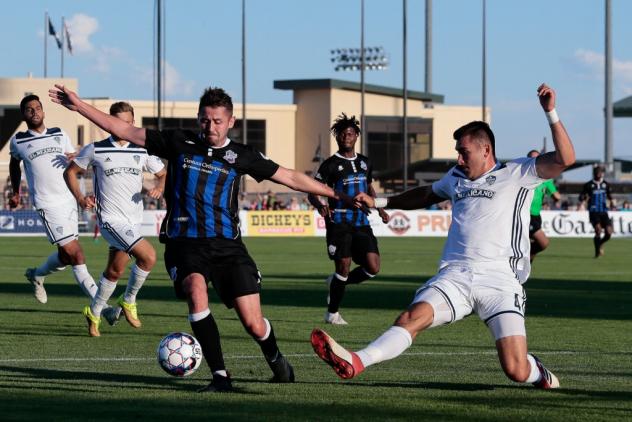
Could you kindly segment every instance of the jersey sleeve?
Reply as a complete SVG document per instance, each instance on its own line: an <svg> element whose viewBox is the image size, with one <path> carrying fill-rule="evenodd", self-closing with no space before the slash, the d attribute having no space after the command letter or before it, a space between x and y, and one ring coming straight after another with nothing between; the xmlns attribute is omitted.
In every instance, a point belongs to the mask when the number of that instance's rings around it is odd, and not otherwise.
<svg viewBox="0 0 632 422"><path fill-rule="evenodd" d="M17 148L16 139L14 135L10 140L9 142L10 148L10 154L14 159L18 160L22 160L22 158Z"/></svg>
<svg viewBox="0 0 632 422"><path fill-rule="evenodd" d="M154 155L162 158L169 159L171 156L172 150L169 146L172 144L175 131L159 131L150 129L146 129L145 147L150 155Z"/></svg>
<svg viewBox="0 0 632 422"><path fill-rule="evenodd" d="M611 191L610 184L606 182L606 195L607 199L611 201L613 200Z"/></svg>
<svg viewBox="0 0 632 422"><path fill-rule="evenodd" d="M439 180L433 183L431 187L433 192L438 196L442 198L448 199L452 199L453 189L453 178L451 174L454 169L451 169Z"/></svg>
<svg viewBox="0 0 632 422"><path fill-rule="evenodd" d="M77 156L73 160L79 167L85 170L89 167L94 157L94 144L89 144L82 148Z"/></svg>
<svg viewBox="0 0 632 422"><path fill-rule="evenodd" d="M579 200L581 201L585 201L586 199L590 197L591 193L591 182L588 182L584 184L582 191L579 196Z"/></svg>
<svg viewBox="0 0 632 422"><path fill-rule="evenodd" d="M317 180L322 183L326 184L327 178L327 166L326 162L323 162L319 167L314 177Z"/></svg>
<svg viewBox="0 0 632 422"><path fill-rule="evenodd" d="M76 150L71 141L69 136L64 132L62 130L64 142L64 153L74 153Z"/></svg>
<svg viewBox="0 0 632 422"><path fill-rule="evenodd" d="M261 182L262 180L269 179L275 174L279 167L279 165L271 160L255 149L249 146L245 148L246 154L246 158L243 165L243 171L254 178L257 182Z"/></svg>
<svg viewBox="0 0 632 422"><path fill-rule="evenodd" d="M549 195L553 195L552 194L557 192L558 191L553 180L550 179L545 182L545 184L546 188Z"/></svg>
<svg viewBox="0 0 632 422"><path fill-rule="evenodd" d="M369 162L367 164L367 183L368 185L372 184L373 179L372 178L372 171L373 169L372 164L373 163Z"/></svg>
<svg viewBox="0 0 632 422"><path fill-rule="evenodd" d="M538 176L536 166L536 158L523 157L509 162L506 164L510 169L513 180L521 186L530 189L534 189L546 180Z"/></svg>
<svg viewBox="0 0 632 422"><path fill-rule="evenodd" d="M158 157L154 155L149 155L145 164L145 166L146 170L153 174L155 174L159 172L163 169L164 169L164 165L161 159Z"/></svg>

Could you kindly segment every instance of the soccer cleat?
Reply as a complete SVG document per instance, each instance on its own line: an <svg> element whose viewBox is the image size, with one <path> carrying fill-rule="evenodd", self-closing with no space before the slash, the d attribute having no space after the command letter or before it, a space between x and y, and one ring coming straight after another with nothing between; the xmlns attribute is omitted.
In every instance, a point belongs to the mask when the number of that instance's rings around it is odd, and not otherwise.
<svg viewBox="0 0 632 422"><path fill-rule="evenodd" d="M530 355L535 359L537 367L540 373L541 377L539 381L533 383L534 387L541 389L552 389L559 388L560 384L558 379L553 373L549 371L535 355Z"/></svg>
<svg viewBox="0 0 632 422"><path fill-rule="evenodd" d="M35 275L36 269L34 268L28 268L25 272L25 276L32 286L33 286L35 298L41 303L43 304L47 303L47 294L45 289L43 285L44 281L44 277Z"/></svg>
<svg viewBox="0 0 632 422"><path fill-rule="evenodd" d="M327 285L328 290L327 299L327 305L331 304L330 303L330 287L333 280L334 274L332 274L328 276L325 281Z"/></svg>
<svg viewBox="0 0 632 422"><path fill-rule="evenodd" d="M88 324L88 332L91 337L100 337L99 326L101 321L100 317L94 316L91 310L89 305L84 307L83 312Z"/></svg>
<svg viewBox="0 0 632 422"><path fill-rule="evenodd" d="M311 334L311 343L316 354L324 361L333 368L337 375L344 379L349 379L358 375L364 370L364 366L356 353L349 351L341 346L323 330L318 329L314 329Z"/></svg>
<svg viewBox="0 0 632 422"><path fill-rule="evenodd" d="M135 328L140 328L142 325L141 321L138 319L137 306L136 302L131 304L124 301L124 295L122 295L118 298L117 302L122 309L123 314L130 325Z"/></svg>
<svg viewBox="0 0 632 422"><path fill-rule="evenodd" d="M331 313L327 311L326 310L324 317L324 321L329 324L336 325L348 325L348 324L342 317L339 312Z"/></svg>
<svg viewBox="0 0 632 422"><path fill-rule="evenodd" d="M279 352L277 358L273 361L268 361L268 365L269 365L274 375L270 382L275 383L292 383L295 381L295 377L293 367L289 363L287 359Z"/></svg>
<svg viewBox="0 0 632 422"><path fill-rule="evenodd" d="M229 392L233 391L232 383L230 377L225 377L217 374L213 374L213 378L212 382L205 387L196 390L200 393L215 392Z"/></svg>
<svg viewBox="0 0 632 422"><path fill-rule="evenodd" d="M102 315L111 327L117 324L120 318L121 313L122 311L122 307L118 306L115 307L109 306L102 311Z"/></svg>

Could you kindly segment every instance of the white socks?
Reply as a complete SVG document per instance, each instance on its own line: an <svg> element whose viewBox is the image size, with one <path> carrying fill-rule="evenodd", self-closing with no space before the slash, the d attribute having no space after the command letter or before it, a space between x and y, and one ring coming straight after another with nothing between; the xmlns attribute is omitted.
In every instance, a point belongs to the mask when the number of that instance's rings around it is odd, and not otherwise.
<svg viewBox="0 0 632 422"><path fill-rule="evenodd" d="M92 299L94 298L97 292L98 288L92 277L89 273L85 264L77 265L72 267L73 273L76 281L85 294Z"/></svg>
<svg viewBox="0 0 632 422"><path fill-rule="evenodd" d="M94 316L98 318L100 316L103 309L107 304L107 302L112 295L117 285L117 282L112 282L103 276L102 275L97 292L90 305L91 311Z"/></svg>
<svg viewBox="0 0 632 422"><path fill-rule="evenodd" d="M196 322L201 320L205 318L209 315L210 315L210 309L208 308L205 310L197 313L189 314L187 319L191 322Z"/></svg>
<svg viewBox="0 0 632 422"><path fill-rule="evenodd" d="M527 359L530 365L530 374L525 383L532 383L536 382L540 380L541 376L540 372L538 368L535 360L531 354L527 354Z"/></svg>
<svg viewBox="0 0 632 422"><path fill-rule="evenodd" d="M136 296L146 279L150 273L141 269L135 264L131 268L129 278L127 284L126 290L124 294L124 301L127 303L132 304L136 302Z"/></svg>
<svg viewBox="0 0 632 422"><path fill-rule="evenodd" d="M412 338L409 332L404 328L397 326L393 326L384 333L365 348L356 353L365 367L387 360L392 359L398 356L411 346L412 342Z"/></svg>
<svg viewBox="0 0 632 422"><path fill-rule="evenodd" d="M35 277L44 277L52 273L63 270L65 266L59 259L58 253L57 251L48 256L48 257L44 263L38 267L35 271Z"/></svg>

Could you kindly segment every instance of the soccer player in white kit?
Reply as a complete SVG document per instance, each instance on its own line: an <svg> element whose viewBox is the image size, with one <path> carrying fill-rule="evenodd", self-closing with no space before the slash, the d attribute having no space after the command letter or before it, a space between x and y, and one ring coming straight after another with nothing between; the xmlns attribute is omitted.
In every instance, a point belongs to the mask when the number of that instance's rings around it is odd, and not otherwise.
<svg viewBox="0 0 632 422"><path fill-rule="evenodd" d="M90 305L84 307L83 312L88 324L88 334L93 337L100 336L99 326L102 311L115 290L117 282L124 272L131 255L136 261L131 269L125 292L117 300L128 323L135 328L140 328L142 324L138 317L136 301L136 296L156 262L156 254L152 245L140 235L140 231L143 215L143 205L141 194L144 168L158 178L157 187L148 192L150 197L158 199L164 190L166 171L162 162L158 157L148 155L147 150L130 143L125 140L111 136L106 139L88 145L83 148L66 170L64 174L68 187L82 208L86 209L95 208L97 219L102 235L110 245L107 265L100 280L98 290ZM134 121L134 111L131 105L125 102L118 102L111 105L110 114L132 125ZM84 196L81 191L77 175L84 173L90 165L93 169L94 195Z"/></svg>
<svg viewBox="0 0 632 422"><path fill-rule="evenodd" d="M375 199L363 193L356 196L356 202L371 207L385 207L397 209L418 209L448 199L452 201L452 221L437 274L417 291L412 303L397 319L394 325L365 348L357 352L348 351L321 329L312 331L312 344L317 355L331 366L340 377L347 379L356 376L369 366L399 356L411 345L414 338L425 329L452 323L474 312L486 323L495 339L500 363L505 373L511 380L546 389L559 387L559 380L535 356L528 354L524 318L526 296L522 287L530 272L530 246L528 234L532 191L545 180L555 178L576 160L573 145L555 110L555 92L544 83L536 91L550 124L555 151L532 158L525 157L503 164L496 161L494 135L486 122L472 122L458 129L454 134L459 163L441 179L430 186L422 186L388 198Z"/></svg>
<svg viewBox="0 0 632 422"><path fill-rule="evenodd" d="M35 95L28 95L21 100L20 109L28 130L16 133L10 140L10 173L13 195L10 199L10 207L15 208L19 203L19 190L21 175L20 162L23 162L28 185L37 211L43 221L48 240L59 249L49 256L39 267L27 269L25 275L33 287L36 299L42 303L47 303L47 294L43 284L47 275L64 269L66 265L71 265L75 279L86 295L91 298L96 294L97 287L86 266L84 254L78 240L78 219L77 204L73 196L62 181L62 175L70 157L74 155L75 151L66 133L59 128L46 128L44 122L45 114L39 97ZM110 310L105 316L112 325L114 320Z"/></svg>

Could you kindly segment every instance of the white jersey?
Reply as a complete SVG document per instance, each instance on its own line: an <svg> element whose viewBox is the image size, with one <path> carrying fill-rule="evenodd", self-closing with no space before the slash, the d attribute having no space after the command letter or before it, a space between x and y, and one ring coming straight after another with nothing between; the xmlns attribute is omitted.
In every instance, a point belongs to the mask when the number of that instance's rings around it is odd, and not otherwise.
<svg viewBox="0 0 632 422"><path fill-rule="evenodd" d="M63 173L69 162L65 154L76 152L65 132L58 128L49 128L41 133L30 130L16 133L10 140L10 154L16 159L23 161L28 185L36 209L54 208L77 203L64 182Z"/></svg>
<svg viewBox="0 0 632 422"><path fill-rule="evenodd" d="M528 234L530 215L530 206L533 195L533 189L545 180L537 176L534 158L522 158L503 164L497 163L494 168L475 180L471 180L457 167L452 168L443 178L432 185L433 192L439 196L452 200L452 221L443 253L440 266L458 263L502 270L510 270L522 284L527 281L530 271L530 244Z"/></svg>
<svg viewBox="0 0 632 422"><path fill-rule="evenodd" d="M84 146L74 161L80 168L87 169L90 164L93 168L94 193L96 200L96 213L100 222L109 221L126 221L132 224L139 224L142 220L143 206L141 194L143 177L143 169L155 174L164 168L162 161L157 157L148 155L147 150L130 143L122 146L110 138Z"/></svg>

